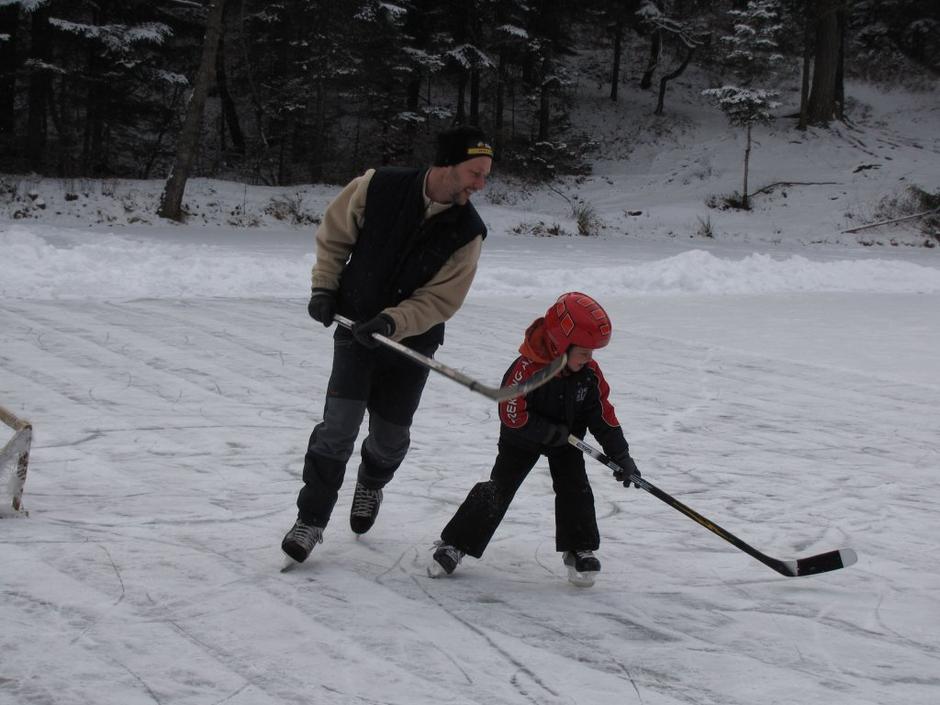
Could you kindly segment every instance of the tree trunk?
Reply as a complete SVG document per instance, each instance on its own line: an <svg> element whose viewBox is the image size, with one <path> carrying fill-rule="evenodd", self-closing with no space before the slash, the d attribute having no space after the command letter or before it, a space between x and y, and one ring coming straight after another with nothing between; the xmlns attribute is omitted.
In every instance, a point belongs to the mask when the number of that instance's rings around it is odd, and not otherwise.
<svg viewBox="0 0 940 705"><path fill-rule="evenodd" d="M85 122L82 138L82 143L80 163L82 173L94 176L101 176L106 159L102 149L102 136L103 132L101 111L104 101L102 93L103 87L99 85L96 79L92 78L86 95Z"/></svg>
<svg viewBox="0 0 940 705"><path fill-rule="evenodd" d="M182 90L178 88L173 90L173 96L170 102L169 106L163 108L161 112L162 118L159 123L157 131L150 150L150 155L144 164L139 174L139 179L149 180L151 172L162 150L162 142L166 133L170 131L173 120L176 113L176 106L180 102Z"/></svg>
<svg viewBox="0 0 940 705"><path fill-rule="evenodd" d="M542 69L542 77L539 100L538 123L538 140L543 141L548 140L550 127L550 94L551 90L550 85L552 81L550 77L551 73L551 64L550 60L546 58L543 62Z"/></svg>
<svg viewBox="0 0 940 705"><path fill-rule="evenodd" d="M514 81L510 85L510 98L511 102L510 109L510 138L514 141L516 137L516 85Z"/></svg>
<svg viewBox="0 0 940 705"><path fill-rule="evenodd" d="M414 115L419 115L419 110L423 78L419 71L415 70L412 77L406 84L406 110ZM403 132L405 152L409 157L413 156L418 137L418 124L416 120L408 120L402 128ZM323 93L322 86L322 81L318 81L318 91L317 96L318 104L322 104ZM324 121L318 121L315 133L318 139L321 130L325 129ZM322 105L317 114L322 115Z"/></svg>
<svg viewBox="0 0 940 705"><path fill-rule="evenodd" d="M55 166L56 172L60 177L71 177L83 172L77 167L70 125L62 114L64 107L61 111L57 106L54 91L51 86L46 96L46 113L58 136L58 142L56 152L57 157ZM66 103L66 98L63 96L62 103Z"/></svg>
<svg viewBox="0 0 940 705"><path fill-rule="evenodd" d="M292 131L293 120L289 117L284 125L281 137L278 146L278 156L276 176L276 180L274 185L280 185L284 183L286 178L286 163L287 149Z"/></svg>
<svg viewBox="0 0 940 705"><path fill-rule="evenodd" d="M494 142L497 149L502 148L502 136L505 106L505 59L503 53L500 51L497 67L497 73L495 89L494 112L493 124L492 129Z"/></svg>
<svg viewBox="0 0 940 705"><path fill-rule="evenodd" d="M665 76L660 79L660 86L657 106L654 112L657 115L662 115L664 108L664 98L668 82L681 75L685 71L693 56L695 49L691 47L687 47L686 55L681 64L675 71Z"/></svg>
<svg viewBox="0 0 940 705"><path fill-rule="evenodd" d="M26 154L29 167L36 172L42 172L47 132L47 101L51 86L51 79L47 70L33 68L29 79ZM41 64L48 63L50 58L50 47L49 10L47 5L33 11L31 25L31 43L30 58Z"/></svg>
<svg viewBox="0 0 940 705"><path fill-rule="evenodd" d="M614 33L612 66L611 73L611 80L610 99L615 102L618 100L618 93L620 78L620 71L622 59L623 34L624 30L624 20L622 16L618 16L617 20L614 26L613 33Z"/></svg>
<svg viewBox="0 0 940 705"><path fill-rule="evenodd" d="M748 184L749 162L751 147L751 131L752 127L749 123L746 128L746 145L744 163L743 188L742 195L742 205L745 210L749 210Z"/></svg>
<svg viewBox="0 0 940 705"><path fill-rule="evenodd" d="M838 71L839 47L839 31L837 11L840 0L819 0L818 6L814 70L808 109L808 123L826 125L836 116L836 82Z"/></svg>
<svg viewBox="0 0 940 705"><path fill-rule="evenodd" d="M106 66L99 50L92 46L87 53L86 73L88 84L86 99L84 132L82 140L82 152L80 161L82 173L94 176L103 176L107 170L108 155L104 144L105 124L108 117L106 113L109 102L109 85L103 75ZM92 11L90 24L97 27L107 25L111 18L107 13L107 3L99 3ZM62 109L66 106L63 98Z"/></svg>
<svg viewBox="0 0 940 705"><path fill-rule="evenodd" d="M228 88L227 77L225 69L225 47L224 38L220 36L219 40L216 67L216 76L223 117L223 126L221 132L224 140L225 127L228 126L228 133L231 137L234 149L242 155L245 151L245 141L244 134L241 128L237 110Z"/></svg>
<svg viewBox="0 0 940 705"><path fill-rule="evenodd" d="M475 125L479 125L479 107L480 85L480 74L478 68L472 68L470 74L470 95L469 116L470 124Z"/></svg>
<svg viewBox="0 0 940 705"><path fill-rule="evenodd" d="M15 4L0 8L0 34L6 34L8 39L0 43L0 90L0 139L12 139L15 127L15 116L16 74L19 64L16 59L17 53L18 5Z"/></svg>
<svg viewBox="0 0 940 705"><path fill-rule="evenodd" d="M326 99L324 81L322 77L318 75L315 86L314 132L309 173L309 180L315 183L322 180L328 147L328 130L326 122ZM417 107L417 95L415 105Z"/></svg>
<svg viewBox="0 0 940 705"><path fill-rule="evenodd" d="M249 94L254 111L254 124L257 141L260 145L259 153L268 149L268 141L265 129L265 112L254 77L254 69L248 49L248 40L249 32L245 22L244 9L244 0L237 0L239 4L239 35L243 64L243 75L245 76ZM256 169L256 173L260 174L260 165Z"/></svg>
<svg viewBox="0 0 940 705"><path fill-rule="evenodd" d="M839 39L839 44L837 65L835 83L835 106L836 110L835 114L838 120L844 120L845 91L844 85L845 34L847 21L846 14L846 5L842 3L837 11Z"/></svg>
<svg viewBox="0 0 940 705"><path fill-rule="evenodd" d="M182 199L186 184L200 145L201 131L204 108L209 86L214 81L216 54L222 32L222 19L224 8L224 0L212 0L208 13L207 26L200 65L193 84L193 89L187 107L185 119L178 140L176 158L162 194L158 214L162 217L178 221L182 220Z"/></svg>
<svg viewBox="0 0 940 705"><path fill-rule="evenodd" d="M465 123L466 119L465 98L467 82L467 75L465 71L460 70L458 78L457 98L454 122L455 125L461 125Z"/></svg>
<svg viewBox="0 0 940 705"><path fill-rule="evenodd" d="M80 168L82 173L94 176L101 176L106 158L102 148L103 120L103 108L106 103L105 98L106 87L101 80L102 62L99 51L92 47L87 54L86 73L88 84L85 100L85 122L82 137ZM97 15L94 20L95 25L106 24Z"/></svg>
<svg viewBox="0 0 940 705"><path fill-rule="evenodd" d="M804 41L802 67L801 90L798 130L806 130L808 123L808 104L812 63L814 52L815 27L808 10L804 18Z"/></svg>
<svg viewBox="0 0 940 705"><path fill-rule="evenodd" d="M651 39L650 54L648 59L647 66L640 83L641 89L647 89L651 87L653 74L660 60L662 43L662 32L658 30L654 30Z"/></svg>

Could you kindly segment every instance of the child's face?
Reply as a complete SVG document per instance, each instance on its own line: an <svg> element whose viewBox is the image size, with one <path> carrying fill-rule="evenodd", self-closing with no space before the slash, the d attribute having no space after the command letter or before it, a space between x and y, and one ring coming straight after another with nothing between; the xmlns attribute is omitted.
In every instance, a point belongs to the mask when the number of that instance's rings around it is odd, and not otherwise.
<svg viewBox="0 0 940 705"><path fill-rule="evenodd" d="M568 361L567 366L572 372L576 372L582 369L585 364L592 360L593 354L593 349L576 346L571 346L568 351Z"/></svg>

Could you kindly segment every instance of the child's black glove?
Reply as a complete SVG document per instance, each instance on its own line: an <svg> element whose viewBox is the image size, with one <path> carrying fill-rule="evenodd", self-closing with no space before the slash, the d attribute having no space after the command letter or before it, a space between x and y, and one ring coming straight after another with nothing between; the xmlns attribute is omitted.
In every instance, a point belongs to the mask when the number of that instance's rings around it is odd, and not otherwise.
<svg viewBox="0 0 940 705"><path fill-rule="evenodd" d="M311 294L311 298L308 304L308 312L310 317L326 326L331 325L334 319L336 308L336 292L325 288L313 288Z"/></svg>
<svg viewBox="0 0 940 705"><path fill-rule="evenodd" d="M546 433L542 441L543 445L553 447L559 447L568 444L569 428L563 424L549 424Z"/></svg>
<svg viewBox="0 0 940 705"><path fill-rule="evenodd" d="M631 483L631 475L636 479L641 479L641 474L629 453L625 453L610 460L616 464L622 469L614 472L613 475L616 480L623 483L624 487L629 487ZM634 481L634 487L640 487Z"/></svg>
<svg viewBox="0 0 940 705"><path fill-rule="evenodd" d="M372 349L378 347L379 341L373 338L372 334L377 333L389 338L393 335L396 327L392 318L386 314L382 313L366 321L354 324L351 329L352 334L357 342L366 347Z"/></svg>

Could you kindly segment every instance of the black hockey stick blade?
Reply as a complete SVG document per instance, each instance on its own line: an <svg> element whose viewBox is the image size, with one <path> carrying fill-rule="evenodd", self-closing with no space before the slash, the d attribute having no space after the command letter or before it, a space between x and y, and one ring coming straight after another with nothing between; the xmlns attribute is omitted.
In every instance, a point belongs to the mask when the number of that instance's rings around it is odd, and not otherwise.
<svg viewBox="0 0 940 705"><path fill-rule="evenodd" d="M488 386L449 366L433 358L428 357L398 342L374 332L372 337L383 345L407 357L421 365L446 377L494 401L500 402L523 396L546 383L562 370L567 363L567 355L563 354L534 374L523 384L515 384L504 387L496 387ZM355 321L340 315L335 315L335 321L344 327L351 328Z"/></svg>
<svg viewBox="0 0 940 705"><path fill-rule="evenodd" d="M793 570L792 576L804 576L827 572L850 566L856 563L858 559L856 552L852 549L846 548L831 551L813 556L788 561L784 561L788 569Z"/></svg>
<svg viewBox="0 0 940 705"><path fill-rule="evenodd" d="M782 575L789 577L812 575L837 570L857 563L857 555L853 549L848 548L830 551L816 555L793 560L783 560L771 557L761 552L641 477L630 474L630 482L643 489L733 545ZM580 450L613 470L623 472L621 468L604 454L574 435L569 435L568 442Z"/></svg>

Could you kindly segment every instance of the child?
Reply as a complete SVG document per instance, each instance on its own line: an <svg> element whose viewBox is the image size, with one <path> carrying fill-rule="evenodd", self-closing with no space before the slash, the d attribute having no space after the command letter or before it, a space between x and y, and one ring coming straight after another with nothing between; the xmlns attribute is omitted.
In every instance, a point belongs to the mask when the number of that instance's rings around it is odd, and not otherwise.
<svg viewBox="0 0 940 705"><path fill-rule="evenodd" d="M555 492L556 550L560 551L572 583L582 586L592 585L601 563L593 554L600 544L592 493L582 453L568 443L569 432L581 438L589 429L611 459L625 470L617 479L629 485L629 474L640 475L629 453L628 445L608 397L609 387L597 363L592 358L594 350L608 345L612 326L604 309L591 297L575 291L560 296L546 314L529 325L518 357L503 377L503 385L522 382L562 353L568 352L568 365L556 378L525 396L499 403L500 431L497 457L488 481L477 483L442 532L427 573L433 578L451 574L465 554L480 558L525 477L543 453L547 458Z"/></svg>

